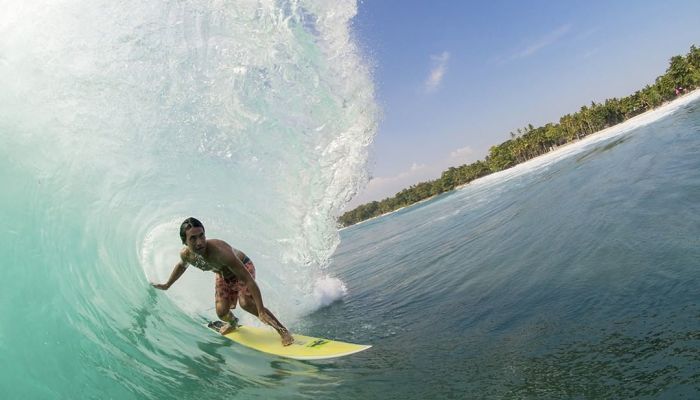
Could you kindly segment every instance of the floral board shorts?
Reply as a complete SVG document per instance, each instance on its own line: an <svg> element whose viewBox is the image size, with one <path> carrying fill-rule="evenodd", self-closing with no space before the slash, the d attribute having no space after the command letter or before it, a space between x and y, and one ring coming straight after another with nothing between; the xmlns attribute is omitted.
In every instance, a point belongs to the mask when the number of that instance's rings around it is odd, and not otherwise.
<svg viewBox="0 0 700 400"><path fill-rule="evenodd" d="M246 285L240 281L234 276L225 279L220 273L215 273L215 302L225 301L229 302L231 308L236 308L237 302L239 295L249 295ZM254 279L255 277L255 267L252 261L246 257L243 261L245 267Z"/></svg>

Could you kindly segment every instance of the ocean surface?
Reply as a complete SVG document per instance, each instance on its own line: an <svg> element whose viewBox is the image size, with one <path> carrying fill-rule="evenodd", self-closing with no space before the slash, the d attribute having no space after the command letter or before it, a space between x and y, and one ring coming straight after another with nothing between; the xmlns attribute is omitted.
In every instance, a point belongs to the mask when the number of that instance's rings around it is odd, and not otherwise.
<svg viewBox="0 0 700 400"><path fill-rule="evenodd" d="M367 179L367 157L379 118L370 70L355 44L350 23L357 10L354 2L298 1L221 2L64 1L58 2L6 2L0 15L0 242L3 258L0 285L0 399L254 399L587 398L700 398L700 105L698 93L589 138L427 202L339 231L333 219ZM213 316L213 277L191 268L168 292L154 290L148 282L165 282L177 259L179 222L191 215L203 220L209 237L224 239L253 258L266 305L295 332L373 345L368 351L336 360L305 362L272 357L243 348L206 330L201 323ZM239 312L245 323L257 323Z"/></svg>
<svg viewBox="0 0 700 400"><path fill-rule="evenodd" d="M342 337L344 330L376 347L347 362L351 371L337 390L338 398L655 399L700 399L700 103L696 92L693 100L661 109L512 169L478 180L455 192L343 230L342 239L330 269L348 285L347 298L313 314L314 331ZM332 329L324 327L327 320L338 321Z"/></svg>

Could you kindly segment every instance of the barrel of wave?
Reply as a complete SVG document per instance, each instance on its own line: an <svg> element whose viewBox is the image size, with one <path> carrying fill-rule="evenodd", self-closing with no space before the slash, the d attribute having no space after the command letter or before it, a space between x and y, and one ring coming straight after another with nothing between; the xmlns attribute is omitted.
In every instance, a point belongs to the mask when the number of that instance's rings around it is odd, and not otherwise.
<svg viewBox="0 0 700 400"><path fill-rule="evenodd" d="M339 279L328 275L322 269L307 265L299 265L277 261L282 258L275 251L283 251L283 248L267 249L259 243L236 241L235 227L224 228L216 223L207 224L203 218L208 238L216 238L224 240L233 246L242 250L252 259L256 266L256 280L261 290L265 303L284 323L293 324L301 320L305 315L342 299L347 293L346 284ZM166 282L179 258L179 252L183 248L179 236L179 225L187 217L179 216L153 227L144 238L139 254L145 278L150 282ZM214 274L190 267L182 277L165 293L172 303L186 314L194 318L201 317L214 318ZM257 319L238 309L236 313L243 323L258 325ZM270 242L261 238L260 242Z"/></svg>

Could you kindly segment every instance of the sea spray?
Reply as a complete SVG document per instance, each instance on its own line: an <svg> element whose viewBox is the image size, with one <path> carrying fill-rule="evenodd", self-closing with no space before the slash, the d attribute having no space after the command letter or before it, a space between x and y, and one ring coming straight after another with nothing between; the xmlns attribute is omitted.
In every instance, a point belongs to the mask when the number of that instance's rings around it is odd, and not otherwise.
<svg viewBox="0 0 700 400"><path fill-rule="evenodd" d="M314 289L314 296L316 303L322 306L326 306L342 298L347 292L346 286L340 279L328 276L324 276L317 279Z"/></svg>
<svg viewBox="0 0 700 400"><path fill-rule="evenodd" d="M100 254L97 262L109 266L109 272L84 273L95 270L94 260L74 262L66 279L97 279L141 275L140 289L134 290L132 278L110 288L137 303L137 290L147 290L146 281L165 281L178 257L180 220L192 215L204 221L209 237L223 239L248 253L256 264L258 276L267 304L286 320L297 318L326 302L314 295L314 284L338 243L335 217L366 179L367 148L376 130L376 111L370 74L351 36L350 23L357 10L355 2L289 1L245 1L232 4L215 1L161 2L157 3L96 1L8 2L0 19L0 129L4 141L3 154L12 159L19 175L38 182L31 192L15 194L29 201L44 195L56 223L76 226L75 235L88 235L83 246ZM189 271L168 293L176 304L191 314L212 314L213 297L212 276ZM61 229L48 229L43 235L60 252L71 252ZM75 301L89 301L98 291L86 283L87 292L76 291Z"/></svg>

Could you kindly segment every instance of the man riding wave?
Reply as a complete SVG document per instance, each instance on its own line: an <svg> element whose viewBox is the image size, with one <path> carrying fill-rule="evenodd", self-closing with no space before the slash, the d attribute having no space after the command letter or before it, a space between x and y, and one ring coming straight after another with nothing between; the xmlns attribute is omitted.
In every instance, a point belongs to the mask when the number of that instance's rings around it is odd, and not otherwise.
<svg viewBox="0 0 700 400"><path fill-rule="evenodd" d="M232 247L223 240L213 239L206 239L203 224L195 218L189 217L180 226L180 237L185 247L180 251L180 260L175 266L167 282L163 284L152 284L156 289L167 290L186 270L189 264L204 271L211 271L215 273L215 302L217 315L224 323L220 330L220 334L224 334L236 327L237 320L231 311L239 303L244 310L256 316L264 323L271 326L280 334L284 346L290 345L294 340L291 334L269 310L264 307L261 292L255 280L255 267L252 261L241 251Z"/></svg>

